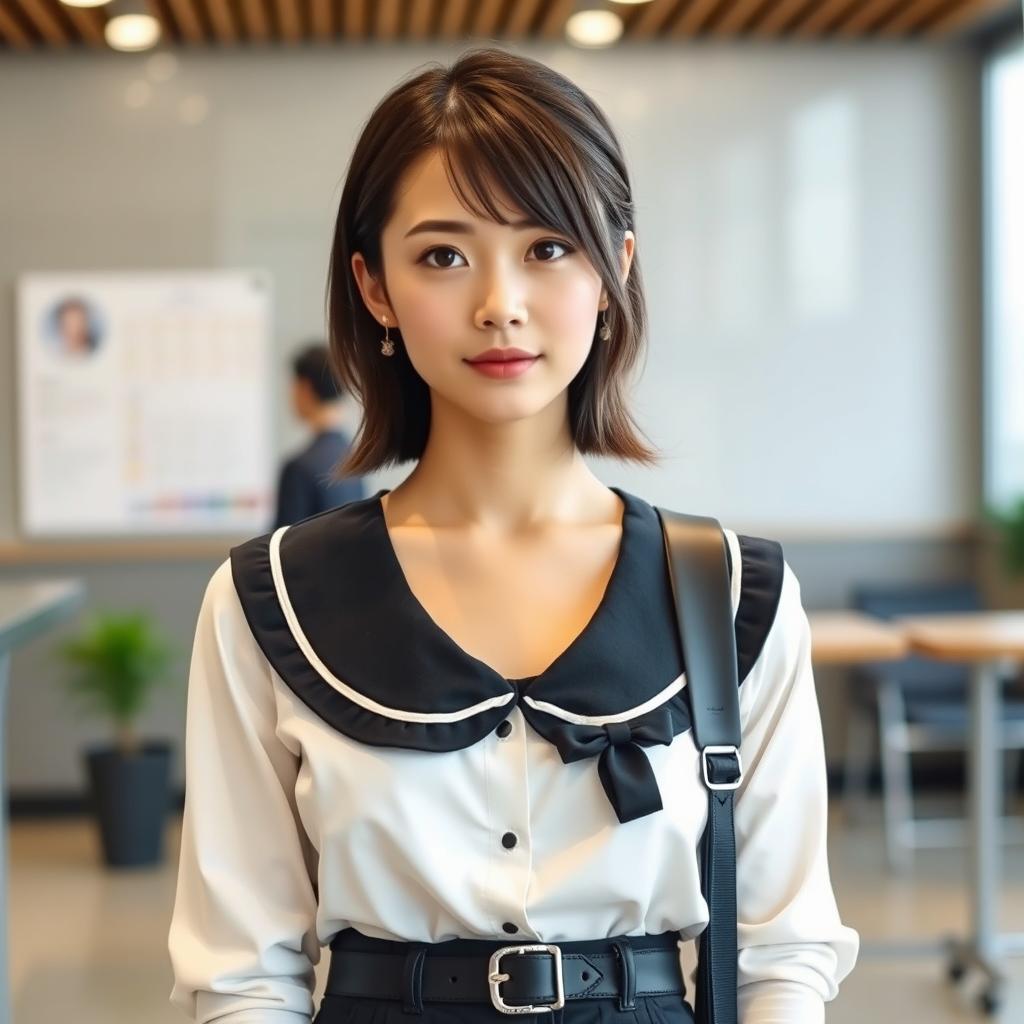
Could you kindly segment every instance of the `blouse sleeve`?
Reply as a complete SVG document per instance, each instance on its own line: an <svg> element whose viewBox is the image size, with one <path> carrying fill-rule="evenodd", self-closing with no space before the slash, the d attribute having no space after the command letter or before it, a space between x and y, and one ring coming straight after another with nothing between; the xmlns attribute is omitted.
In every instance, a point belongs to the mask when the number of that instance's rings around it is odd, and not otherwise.
<svg viewBox="0 0 1024 1024"><path fill-rule="evenodd" d="M276 716L272 671L250 632L232 581L230 560L225 560L211 577L202 600L194 640L188 685L185 751L185 800L176 893L168 940L174 980L170 1001L198 1024L309 1024L320 948L316 932L315 863L293 799L299 759L275 734Z"/></svg>
<svg viewBox="0 0 1024 1024"><path fill-rule="evenodd" d="M737 874L739 1024L822 1024L825 1002L835 998L840 981L853 969L860 944L857 932L841 923L830 879L826 848L827 816L826 772L821 723L812 674L810 626L801 601L799 581L786 562L776 615L760 655L741 688L742 760L745 774L735 802Z"/></svg>

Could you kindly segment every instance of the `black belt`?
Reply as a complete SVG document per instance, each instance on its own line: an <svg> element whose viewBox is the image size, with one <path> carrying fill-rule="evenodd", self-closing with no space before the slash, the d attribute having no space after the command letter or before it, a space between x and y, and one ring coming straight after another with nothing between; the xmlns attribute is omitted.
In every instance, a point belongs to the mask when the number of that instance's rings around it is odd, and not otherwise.
<svg viewBox="0 0 1024 1024"><path fill-rule="evenodd" d="M334 937L325 994L401 1001L407 1011L420 1012L424 1002L487 1002L506 1015L556 1010L570 1000L616 998L620 1009L634 1009L636 997L666 994L686 994L680 961L678 932L548 944L524 942L507 945L497 941L456 939L434 944L373 939L348 928Z"/></svg>

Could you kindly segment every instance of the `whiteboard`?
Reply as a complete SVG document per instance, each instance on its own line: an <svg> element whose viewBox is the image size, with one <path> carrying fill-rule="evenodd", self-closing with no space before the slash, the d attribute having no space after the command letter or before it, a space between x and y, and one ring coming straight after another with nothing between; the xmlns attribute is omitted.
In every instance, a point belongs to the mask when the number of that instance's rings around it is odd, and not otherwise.
<svg viewBox="0 0 1024 1024"><path fill-rule="evenodd" d="M17 288L19 510L21 531L30 536L164 535L255 532L264 528L272 512L274 469L269 425L271 298L269 274L260 270L173 271L169 272L32 273L19 277Z"/></svg>

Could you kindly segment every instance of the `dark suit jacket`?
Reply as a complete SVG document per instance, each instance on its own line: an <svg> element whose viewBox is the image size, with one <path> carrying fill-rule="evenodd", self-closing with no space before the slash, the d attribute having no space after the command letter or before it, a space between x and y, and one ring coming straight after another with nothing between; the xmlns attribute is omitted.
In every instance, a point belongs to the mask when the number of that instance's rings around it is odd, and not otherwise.
<svg viewBox="0 0 1024 1024"><path fill-rule="evenodd" d="M274 528L284 525L289 525L314 514L364 497L362 478L351 477L332 484L329 478L334 466L346 455L351 441L343 431L328 430L317 434L306 448L283 464L278 483Z"/></svg>

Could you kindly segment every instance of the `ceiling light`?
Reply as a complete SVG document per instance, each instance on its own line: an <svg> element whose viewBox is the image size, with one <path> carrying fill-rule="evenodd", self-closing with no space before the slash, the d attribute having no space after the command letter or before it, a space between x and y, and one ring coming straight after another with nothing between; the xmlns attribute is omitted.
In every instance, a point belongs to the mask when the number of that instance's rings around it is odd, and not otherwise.
<svg viewBox="0 0 1024 1024"><path fill-rule="evenodd" d="M623 32L623 23L619 15L610 11L593 9L580 11L572 15L566 22L566 35L569 41L578 47L593 48L607 47L617 41Z"/></svg>
<svg viewBox="0 0 1024 1024"><path fill-rule="evenodd" d="M120 51L133 52L150 48L160 39L160 25L158 19L146 14L123 14L110 19L105 26L104 31L106 42L112 48Z"/></svg>

